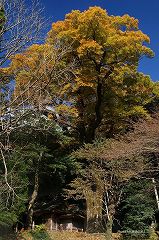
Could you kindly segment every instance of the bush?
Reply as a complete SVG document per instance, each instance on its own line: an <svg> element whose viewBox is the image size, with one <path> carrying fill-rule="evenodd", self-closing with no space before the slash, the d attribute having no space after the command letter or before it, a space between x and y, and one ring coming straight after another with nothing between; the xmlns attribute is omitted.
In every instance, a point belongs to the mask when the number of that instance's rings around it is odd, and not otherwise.
<svg viewBox="0 0 159 240"><path fill-rule="evenodd" d="M35 228L36 229L31 231L31 236L32 236L34 240L51 240L45 228L45 225L43 224L39 225L36 225Z"/></svg>

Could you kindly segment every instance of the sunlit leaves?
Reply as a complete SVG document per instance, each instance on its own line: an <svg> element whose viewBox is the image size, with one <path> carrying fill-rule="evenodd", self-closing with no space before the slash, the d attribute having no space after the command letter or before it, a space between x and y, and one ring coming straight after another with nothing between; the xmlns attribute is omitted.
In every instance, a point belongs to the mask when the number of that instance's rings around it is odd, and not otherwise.
<svg viewBox="0 0 159 240"><path fill-rule="evenodd" d="M128 15L118 16L109 16L106 10L96 7L91 7L87 10L82 12L75 10L65 16L65 20L54 23L50 31L47 36L46 43L39 45L34 45L22 54L18 54L12 59L11 70L15 76L16 80L16 92L19 93L18 87L21 91L27 83L37 81L40 87L47 86L47 90L50 94L52 98L56 98L55 103L58 103L56 109L60 114L64 115L66 119L72 115L73 119L72 125L77 125L82 123L87 132L94 123L94 128L98 128L101 123L109 130L111 118L113 118L114 129L121 128L124 119L133 116L147 116L147 113L143 106L150 102L153 97L153 91L154 85L148 76L138 73L138 64L142 56L153 57L153 52L147 45L150 41L149 37L138 28L138 20ZM72 60L75 61L75 65L71 69L71 74L69 69L69 65ZM69 46L68 52L64 46ZM36 92L34 86L32 91ZM60 98L60 102L56 101Z"/></svg>
<svg viewBox="0 0 159 240"><path fill-rule="evenodd" d="M137 69L140 58L143 56L153 57L153 51L144 44L150 42L150 38L138 28L138 20L128 15L118 16L109 16L107 12L99 7L91 7L84 12L74 11L66 15L65 20L54 23L48 35L47 42L52 43L55 35L65 43L70 43L73 49L71 53L77 60L79 64L78 68L75 72L75 78L70 89L68 83L66 83L66 87L64 87L62 93L69 94L71 95L74 101L76 96L80 95L83 100L84 107L81 111L87 128L90 117L92 122L92 118L95 114L95 105L99 96L97 96L97 89L99 82L102 86L102 106L100 106L103 117L108 118L109 115L117 119L128 116L135 115L147 116L147 111L142 107L152 98L153 85L148 77L138 73ZM92 114L89 112L91 108Z"/></svg>

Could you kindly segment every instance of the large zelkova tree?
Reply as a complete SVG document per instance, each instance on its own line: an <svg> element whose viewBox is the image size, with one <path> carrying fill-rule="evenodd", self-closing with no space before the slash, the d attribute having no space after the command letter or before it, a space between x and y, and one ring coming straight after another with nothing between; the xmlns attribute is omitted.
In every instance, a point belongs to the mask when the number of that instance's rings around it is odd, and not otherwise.
<svg viewBox="0 0 159 240"><path fill-rule="evenodd" d="M74 57L78 63L78 67L75 73L75 77L70 81L66 81L61 93L64 99L71 102L71 106L76 109L76 114L74 124L78 131L79 137L82 142L93 142L96 133L103 125L107 136L110 136L118 130L123 128L123 120L127 120L132 116L142 116L146 114L144 106L152 96L153 88L153 84L148 76L138 72L138 65L140 60L143 56L152 57L153 53L151 49L144 44L150 42L150 38L139 29L138 24L138 20L128 15L118 16L109 16L107 12L99 7L91 7L83 12L76 10L66 15L65 20L53 23L52 28L48 34L47 41L51 45L56 37L66 44L71 44L72 50L68 55L68 59ZM65 105L61 105L61 109L66 109Z"/></svg>
<svg viewBox="0 0 159 240"><path fill-rule="evenodd" d="M28 83L31 87L34 93L36 90L34 86L45 87L46 91L51 95L51 100L56 110L65 122L78 135L80 142L93 142L97 133L105 132L105 136L109 137L118 132L127 128L131 119L148 116L145 106L151 101L155 94L155 85L149 77L137 71L139 60L144 56L152 57L154 52L143 44L150 41L147 35L143 34L138 28L138 21L127 15L121 17L109 16L106 11L98 7L93 7L84 12L74 11L67 15L65 20L53 24L51 31L49 33L45 44L32 46L23 53L15 56L12 60L10 68L15 78L17 85L17 92L19 87L23 90ZM57 69L61 69L60 76L55 74ZM22 90L20 96L24 95ZM71 70L65 70L71 67Z"/></svg>

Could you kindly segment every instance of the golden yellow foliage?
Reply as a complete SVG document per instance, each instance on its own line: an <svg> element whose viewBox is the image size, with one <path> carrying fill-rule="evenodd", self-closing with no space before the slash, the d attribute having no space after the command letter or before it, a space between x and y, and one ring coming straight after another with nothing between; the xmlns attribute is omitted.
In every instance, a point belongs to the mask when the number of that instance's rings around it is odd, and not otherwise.
<svg viewBox="0 0 159 240"><path fill-rule="evenodd" d="M112 133L123 126L123 119L133 116L147 116L147 113L143 106L152 100L154 89L154 85L149 77L137 72L139 59L143 56L153 57L153 51L144 44L150 42L150 38L138 28L138 20L128 15L118 16L109 16L106 10L96 6L91 7L87 10L82 12L75 10L65 16L65 20L53 23L52 27L47 36L46 44L36 45L32 46L22 54L18 54L13 57L10 69L15 76L16 82L16 94L24 91L24 85L26 88L27 83L31 83L38 82L38 88L42 89L46 87L52 98L59 98L68 103L70 103L69 107L62 102L58 108L61 113L70 116L75 120L72 124L76 125L83 136L83 141L90 141L94 139L96 129L101 125L106 126L107 130ZM76 62L76 67L71 68L71 74L64 70L69 68L69 65L72 60ZM62 50L64 46L69 46L69 50ZM37 92L36 88L32 87L32 92ZM113 123L109 122L113 119Z"/></svg>
<svg viewBox="0 0 159 240"><path fill-rule="evenodd" d="M60 39L65 43L70 43L73 51L68 54L74 56L78 63L78 67L75 72L75 78L72 82L72 84L66 82L66 86L62 89L62 94L66 95L70 94L70 102L71 98L76 101L77 112L79 112L78 116L81 124L81 118L84 125L88 132L93 121L97 128L102 121L102 116L109 118L109 114L119 123L122 118L132 116L130 115L141 116L147 116L147 112L143 107L146 102L150 101L150 96L153 91L154 86L149 77L137 72L137 69L140 57L144 56L153 57L153 51L144 44L150 42L150 38L138 28L138 20L128 15L118 16L109 16L106 10L94 6L83 12L76 10L66 15L65 20L57 22L52 25L52 28L48 34L47 43L52 43L55 36ZM99 90L99 84L101 89Z"/></svg>
<svg viewBox="0 0 159 240"><path fill-rule="evenodd" d="M9 69L9 73L14 76L16 83L14 94L14 98L18 98L22 99L27 104L29 99L29 105L35 104L40 105L44 103L50 103L52 95L55 98L62 95L62 91L68 87L62 82L68 78L71 71L71 64L66 66L65 59L65 55L67 52L67 48L61 47L58 46L58 43L54 43L54 46L47 44L35 44L30 47L24 52L20 54L16 54L12 59Z"/></svg>

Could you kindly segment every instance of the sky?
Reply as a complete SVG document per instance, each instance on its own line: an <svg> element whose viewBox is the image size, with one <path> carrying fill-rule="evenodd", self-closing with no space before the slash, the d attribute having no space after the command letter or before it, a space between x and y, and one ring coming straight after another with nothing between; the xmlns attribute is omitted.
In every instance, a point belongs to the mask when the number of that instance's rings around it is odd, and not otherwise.
<svg viewBox="0 0 159 240"><path fill-rule="evenodd" d="M150 46L154 52L156 56L152 59L146 58L141 59L139 66L139 71L151 76L152 80L159 81L159 0L39 0L45 8L45 14L48 19L49 17L50 27L48 24L48 31L51 27L51 22L55 22L59 20L63 20L65 17L65 15L73 10L77 9L81 11L88 9L91 6L99 6L107 10L109 15L118 15L123 16L121 15L128 14L136 18L139 20L139 27L143 32L149 36L151 41Z"/></svg>

